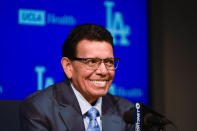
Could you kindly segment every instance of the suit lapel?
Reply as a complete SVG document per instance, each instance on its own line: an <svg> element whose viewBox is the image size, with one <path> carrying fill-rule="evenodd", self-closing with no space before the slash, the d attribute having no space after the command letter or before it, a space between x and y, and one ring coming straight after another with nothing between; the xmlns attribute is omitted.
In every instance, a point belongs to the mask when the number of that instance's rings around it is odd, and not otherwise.
<svg viewBox="0 0 197 131"><path fill-rule="evenodd" d="M77 112L72 106L67 106L65 107L60 107L60 114L65 123L65 125L70 129L68 130L75 131L85 131L84 126L82 115Z"/></svg>
<svg viewBox="0 0 197 131"><path fill-rule="evenodd" d="M54 86L54 95L59 105L60 114L65 123L65 125L70 129L68 130L76 131L80 130L81 131L85 131L85 127L83 121L81 110L79 106L79 104L75 95L71 87L69 80L66 79L64 82L60 83L57 84L55 88Z"/></svg>
<svg viewBox="0 0 197 131"><path fill-rule="evenodd" d="M101 120L102 120L103 131L121 131L121 125L122 119L116 115L115 114L117 113L112 107L113 104L111 100L110 102L110 97L109 99L107 95L103 97L102 108L102 116Z"/></svg>

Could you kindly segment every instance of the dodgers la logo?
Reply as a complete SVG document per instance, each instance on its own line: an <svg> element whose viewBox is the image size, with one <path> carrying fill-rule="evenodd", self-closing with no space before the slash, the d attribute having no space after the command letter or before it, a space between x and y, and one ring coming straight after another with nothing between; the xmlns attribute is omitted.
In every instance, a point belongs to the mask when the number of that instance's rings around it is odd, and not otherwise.
<svg viewBox="0 0 197 131"><path fill-rule="evenodd" d="M130 44L129 40L127 38L130 34L130 27L128 25L124 25L124 22L123 17L121 12L114 12L113 14L113 10L112 10L115 5L116 4L112 1L105 1L104 4L106 8L106 27L111 33L114 39L114 45L118 45L119 44L121 46L129 46ZM118 35L120 39L116 39L118 38Z"/></svg>
<svg viewBox="0 0 197 131"><path fill-rule="evenodd" d="M37 66L35 67L35 71L37 74L37 90L42 90L55 83L53 78L51 77L46 77L45 82L45 84L43 84L44 82L44 77L43 76L46 71L46 67L44 66Z"/></svg>

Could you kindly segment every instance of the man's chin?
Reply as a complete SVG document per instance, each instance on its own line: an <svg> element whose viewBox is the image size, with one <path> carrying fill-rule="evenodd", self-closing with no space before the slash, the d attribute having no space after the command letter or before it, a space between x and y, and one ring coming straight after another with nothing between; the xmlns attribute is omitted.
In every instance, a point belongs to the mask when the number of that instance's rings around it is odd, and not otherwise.
<svg viewBox="0 0 197 131"><path fill-rule="evenodd" d="M102 92L98 92L94 94L94 96L99 97L105 96L107 93L106 91Z"/></svg>

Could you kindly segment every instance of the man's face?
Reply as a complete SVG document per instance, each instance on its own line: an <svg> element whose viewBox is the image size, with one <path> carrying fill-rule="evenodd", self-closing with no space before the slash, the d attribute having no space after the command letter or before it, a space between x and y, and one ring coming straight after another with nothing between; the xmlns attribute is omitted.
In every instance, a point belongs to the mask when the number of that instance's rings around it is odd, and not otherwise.
<svg viewBox="0 0 197 131"><path fill-rule="evenodd" d="M103 96L107 93L112 83L115 73L115 71L111 70L107 70L103 62L101 64L98 69L94 70L88 70L86 64L80 61L73 61L72 65L72 69L73 67L71 78L72 76L72 82L74 86L86 99L88 101L91 103L95 101L98 97ZM109 42L101 41L94 41L86 40L82 40L78 43L77 48L77 57L84 58L100 58L102 59L115 57L113 55L113 49Z"/></svg>

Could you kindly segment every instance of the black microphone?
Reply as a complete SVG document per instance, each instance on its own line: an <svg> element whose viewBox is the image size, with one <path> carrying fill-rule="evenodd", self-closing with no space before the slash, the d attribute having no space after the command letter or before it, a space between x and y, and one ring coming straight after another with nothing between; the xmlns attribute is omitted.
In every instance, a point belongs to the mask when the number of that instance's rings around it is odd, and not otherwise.
<svg viewBox="0 0 197 131"><path fill-rule="evenodd" d="M140 104L143 109L142 109L144 113L144 118L143 118L144 120L143 121L146 126L153 125L160 126L164 126L168 124L172 124L172 121L168 120L164 115L162 115L159 113L155 111L149 107L142 103L138 102L136 103Z"/></svg>
<svg viewBox="0 0 197 131"><path fill-rule="evenodd" d="M150 113L147 113L144 117L144 125L147 126L164 126L168 124L171 124L172 122L163 116L158 116L154 114Z"/></svg>
<svg viewBox="0 0 197 131"><path fill-rule="evenodd" d="M138 131L146 130L153 127L153 126L162 127L163 127L168 124L174 124L164 116L151 109L151 108L142 103L138 102L136 102L135 106L136 107L129 110L124 113L123 118L126 123L135 124L135 129Z"/></svg>
<svg viewBox="0 0 197 131"><path fill-rule="evenodd" d="M143 120L145 125L151 125L149 124L154 125L164 125L172 123L172 122L164 117L159 116L159 117L152 114L153 113L149 113L144 116L144 120ZM134 119L135 114L134 116L134 109L133 109L126 111L123 116L123 120L127 123L129 123L134 124L135 120Z"/></svg>
<svg viewBox="0 0 197 131"><path fill-rule="evenodd" d="M135 120L134 119L134 108L133 108L129 110L124 113L123 118L124 121L129 124L132 123L130 124L134 124Z"/></svg>

